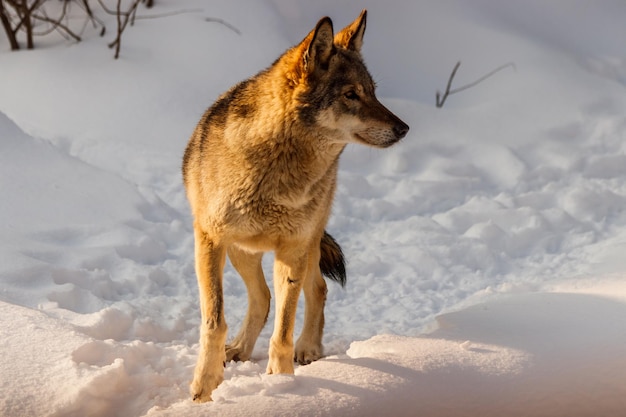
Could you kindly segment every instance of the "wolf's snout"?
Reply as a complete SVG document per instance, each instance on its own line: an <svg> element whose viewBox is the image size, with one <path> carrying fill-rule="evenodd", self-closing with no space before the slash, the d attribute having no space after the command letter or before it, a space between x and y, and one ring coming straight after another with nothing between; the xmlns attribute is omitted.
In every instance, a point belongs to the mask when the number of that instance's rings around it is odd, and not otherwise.
<svg viewBox="0 0 626 417"><path fill-rule="evenodd" d="M409 126L403 122L398 122L400 123L395 124L393 128L393 132L397 139L401 139L406 136L406 135L409 130Z"/></svg>

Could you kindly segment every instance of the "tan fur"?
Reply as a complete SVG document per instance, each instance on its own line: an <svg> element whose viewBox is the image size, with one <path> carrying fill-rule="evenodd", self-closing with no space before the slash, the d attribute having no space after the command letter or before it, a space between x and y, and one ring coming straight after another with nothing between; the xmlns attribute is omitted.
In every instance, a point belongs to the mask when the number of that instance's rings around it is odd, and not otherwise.
<svg viewBox="0 0 626 417"><path fill-rule="evenodd" d="M201 119L188 144L183 163L184 181L194 220L195 254L202 317L199 356L190 390L195 401L209 401L211 393L223 379L224 361L249 359L258 336L266 321L270 304L270 295L261 266L262 252L275 251L274 276L276 303L274 331L270 341L268 373L294 373L294 359L302 365L321 358L326 284L320 272L320 263L332 266L340 255L339 246L324 231L329 216L336 185L339 156L347 143L361 143L377 147L387 147L401 139L409 128L377 100L374 94L374 84L362 61L360 53L366 18L365 10L355 21L334 37L331 19L324 17L302 42L286 52L268 69L237 85L220 97ZM245 282L248 292L248 311L241 329L229 346L225 345L227 328L224 316L222 285L223 266L227 255ZM305 296L305 317L303 331L294 348L293 333L297 303L302 288Z"/></svg>

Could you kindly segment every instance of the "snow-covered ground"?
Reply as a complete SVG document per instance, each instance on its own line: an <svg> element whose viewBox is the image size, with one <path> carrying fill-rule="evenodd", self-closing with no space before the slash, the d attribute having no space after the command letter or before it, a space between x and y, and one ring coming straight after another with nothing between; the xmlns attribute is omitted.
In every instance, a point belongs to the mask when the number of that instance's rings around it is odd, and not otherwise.
<svg viewBox="0 0 626 417"><path fill-rule="evenodd" d="M253 0L227 1L163 0L142 15L187 9L196 11L157 19L138 20L124 35L121 60L114 61L103 40L87 28L79 45L55 37L37 38L39 49L12 54L3 38L0 47L0 416L175 416L234 415L369 416L620 416L626 413L626 53L626 3L618 1L526 1L472 0L421 1ZM337 29L353 20L364 6L369 11L363 56L379 85L378 96L412 127L408 136L392 149L380 150L351 146L342 157L338 191L328 229L343 247L348 259L348 287L329 285L325 338L327 358L296 370L295 376L264 374L272 317L261 335L251 362L226 364L226 381L215 391L213 404L192 404L187 390L196 358L199 318L190 216L181 182L180 163L185 144L201 114L224 89L269 65L284 49L300 41L323 15L331 15ZM229 265L225 275L226 314L231 331L236 331L246 312L245 287ZM473 88L449 97L443 109L435 109L435 91L443 88L456 61L463 61L453 84L463 86L504 63L515 63ZM240 30L239 34L207 17L223 19ZM271 279L271 256L266 257L267 276Z"/></svg>

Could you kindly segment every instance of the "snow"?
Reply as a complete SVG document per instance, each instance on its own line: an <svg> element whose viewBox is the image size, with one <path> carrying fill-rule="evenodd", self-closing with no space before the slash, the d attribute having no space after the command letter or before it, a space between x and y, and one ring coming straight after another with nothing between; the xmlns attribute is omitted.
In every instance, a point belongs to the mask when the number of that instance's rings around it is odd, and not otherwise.
<svg viewBox="0 0 626 417"><path fill-rule="evenodd" d="M493 0L351 2L288 0L213 2L182 0L162 3L141 14L197 10L164 18L140 20L124 34L121 59L116 62L95 30L87 28L78 45L56 37L38 38L38 50L11 53L5 40L0 38L0 279L0 416L201 416L205 415L338 416L417 415L440 416L621 416L626 410L626 283L626 100L625 3L613 1L504 2ZM199 312L194 271L191 220L181 181L180 164L186 141L204 110L223 90L270 64L281 52L304 37L322 15L331 15L337 29L353 20L364 6L369 11L363 56L379 85L378 97L412 127L407 138L386 151L350 146L342 156L337 195L328 229L342 246L348 259L348 287L329 285L324 342L327 357L288 375L265 375L272 313L249 362L226 364L225 380L214 393L212 404L194 404L187 391L198 349ZM228 265L224 285L227 322L234 333L245 316L245 286ZM454 85L463 86L504 63L515 63L473 88L449 97L443 109L434 108L435 90L442 90L456 61L462 60ZM218 23L205 21L207 17L221 18L240 29L241 35ZM265 257L266 276L271 280L271 256ZM296 332L302 327L303 305L299 305Z"/></svg>

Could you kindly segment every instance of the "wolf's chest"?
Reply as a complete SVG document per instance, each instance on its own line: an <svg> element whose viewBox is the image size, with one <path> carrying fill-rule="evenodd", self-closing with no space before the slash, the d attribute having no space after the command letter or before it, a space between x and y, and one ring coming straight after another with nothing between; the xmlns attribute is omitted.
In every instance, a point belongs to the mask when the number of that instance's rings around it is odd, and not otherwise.
<svg viewBox="0 0 626 417"><path fill-rule="evenodd" d="M334 193L335 173L331 172L316 181L307 181L304 175L297 176L292 172L283 172L277 173L267 172L245 178L234 198L231 202L230 221L238 223L256 231L264 231L273 230L292 233L301 231L309 224L322 216Z"/></svg>

